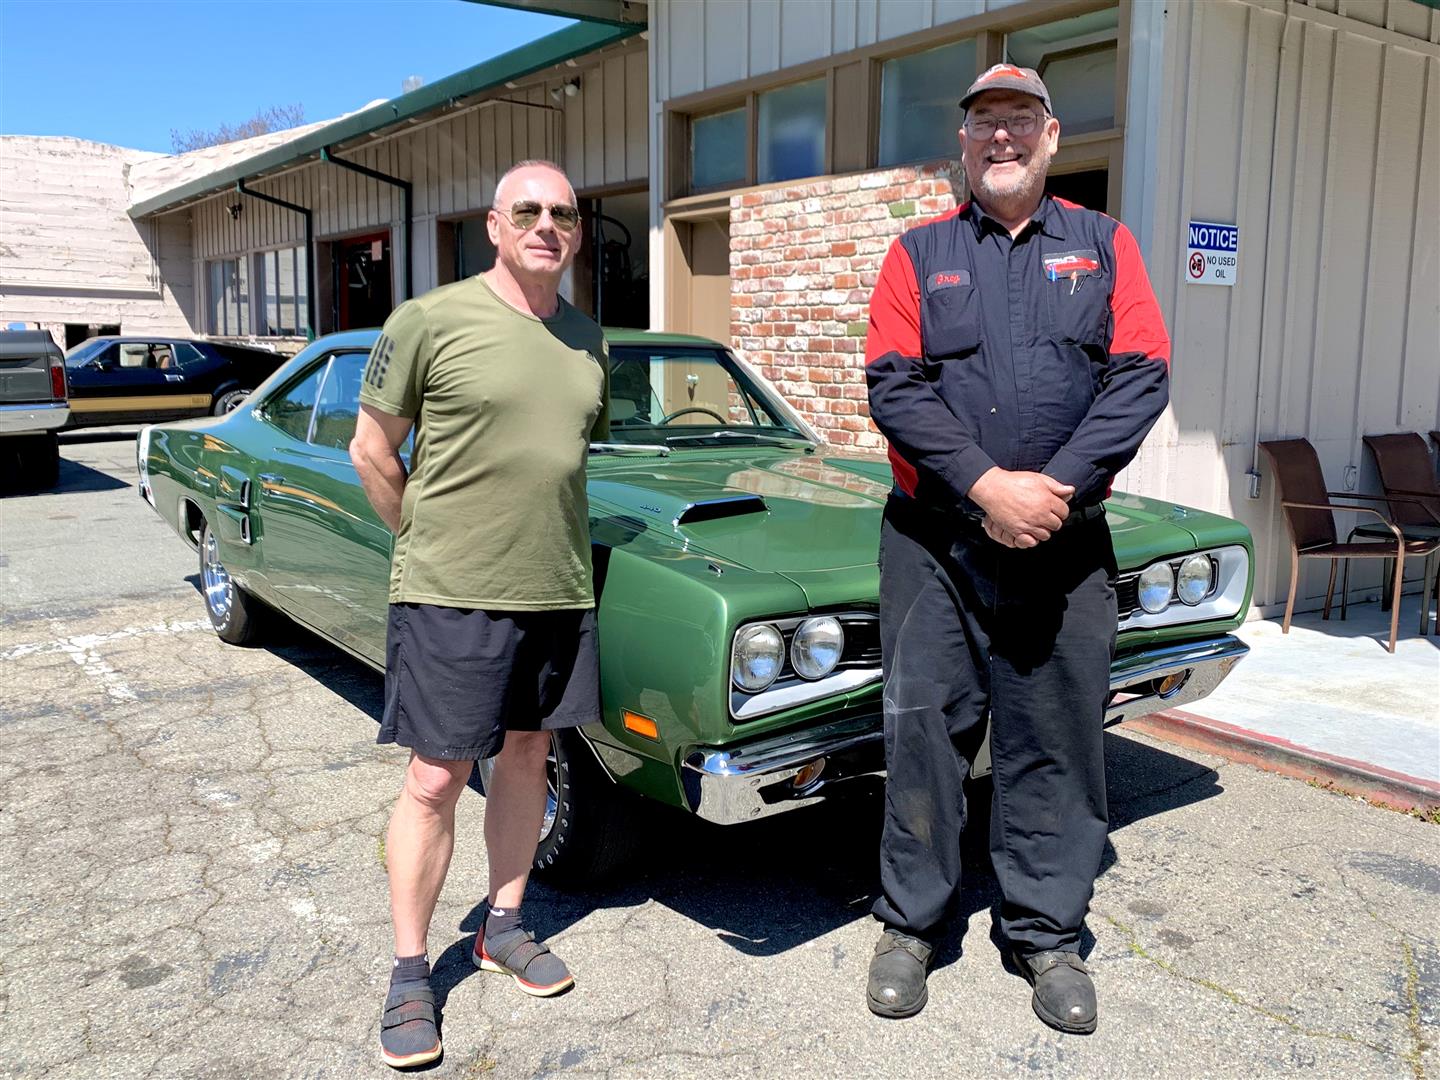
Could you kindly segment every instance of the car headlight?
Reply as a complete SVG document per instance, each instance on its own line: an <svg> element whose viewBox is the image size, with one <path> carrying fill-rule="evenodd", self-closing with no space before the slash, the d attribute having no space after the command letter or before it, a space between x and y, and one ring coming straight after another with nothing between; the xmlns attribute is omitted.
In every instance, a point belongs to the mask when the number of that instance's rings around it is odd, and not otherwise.
<svg viewBox="0 0 1440 1080"><path fill-rule="evenodd" d="M807 620L797 628L791 645L790 656L793 667L804 678L813 680L821 678L833 671L843 652L845 639L843 630L838 620L832 617L820 617Z"/></svg>
<svg viewBox="0 0 1440 1080"><path fill-rule="evenodd" d="M1147 613L1156 614L1164 611L1170 605L1175 583L1175 575L1168 562L1158 562L1146 568L1140 575L1138 585L1138 598L1141 606Z"/></svg>
<svg viewBox="0 0 1440 1080"><path fill-rule="evenodd" d="M1176 590L1179 599L1188 606L1194 606L1202 602L1212 589L1214 578L1214 563L1207 555L1195 554L1185 559L1181 564L1177 575Z"/></svg>
<svg viewBox="0 0 1440 1080"><path fill-rule="evenodd" d="M742 628L736 635L732 652L732 680L739 689L749 692L756 692L766 689L776 678L782 669L785 653L783 637L776 628L767 624L757 624Z"/></svg>

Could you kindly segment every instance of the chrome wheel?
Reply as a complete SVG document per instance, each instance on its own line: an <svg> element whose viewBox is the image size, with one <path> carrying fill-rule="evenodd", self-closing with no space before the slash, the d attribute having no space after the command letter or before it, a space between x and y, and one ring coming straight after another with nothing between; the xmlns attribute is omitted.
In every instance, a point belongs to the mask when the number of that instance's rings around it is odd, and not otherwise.
<svg viewBox="0 0 1440 1080"><path fill-rule="evenodd" d="M550 738L550 747L546 761L546 804L537 842L542 842L549 837L554 828L558 812L559 768L556 747L556 737L552 734ZM482 787L488 796L495 768L495 757L480 759L478 765Z"/></svg>
<svg viewBox="0 0 1440 1080"><path fill-rule="evenodd" d="M201 576L205 600L211 616L217 627L223 627L229 620L234 603L234 584L219 559L218 542L213 532L206 528L203 541Z"/></svg>

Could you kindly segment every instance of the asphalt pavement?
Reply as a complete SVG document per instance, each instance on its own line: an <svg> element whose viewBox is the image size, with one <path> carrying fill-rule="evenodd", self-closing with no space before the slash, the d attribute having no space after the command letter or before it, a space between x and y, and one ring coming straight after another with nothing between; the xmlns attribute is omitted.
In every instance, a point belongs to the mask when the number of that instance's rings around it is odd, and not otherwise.
<svg viewBox="0 0 1440 1080"><path fill-rule="evenodd" d="M1102 1007L1096 1035L1061 1036L1034 1019L1025 982L1005 966L990 929L997 893L978 837L952 935L941 950L926 1011L910 1021L880 1021L865 1010L862 986L878 927L867 915L876 885L879 800L868 796L739 827L712 827L658 807L644 819L644 854L614 883L566 893L535 882L525 908L529 922L573 968L578 986L557 1000L528 999L505 978L476 972L467 961L484 884L483 797L467 791L458 813L459 844L431 935L447 1055L430 1073L445 1077L1083 1077L1440 1077L1440 826L1123 731L1106 735L1112 829L1085 939ZM383 835L405 754L373 744L382 686L373 672L299 630L281 631L265 648L228 648L209 631L196 587L196 557L134 493L133 438L67 437L57 492L0 499L0 1076L23 1077L385 1077L375 1034L390 955Z"/></svg>

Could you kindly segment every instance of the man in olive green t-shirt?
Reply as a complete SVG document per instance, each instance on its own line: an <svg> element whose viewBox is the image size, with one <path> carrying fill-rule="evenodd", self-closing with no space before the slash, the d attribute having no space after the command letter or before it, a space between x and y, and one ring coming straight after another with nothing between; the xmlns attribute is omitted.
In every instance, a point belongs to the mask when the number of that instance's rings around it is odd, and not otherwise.
<svg viewBox="0 0 1440 1080"><path fill-rule="evenodd" d="M585 478L589 442L608 438L606 347L599 327L557 295L560 278L573 259L581 236L574 193L562 170L549 162L523 162L500 178L487 225L498 255L493 269L402 304L387 321L367 364L351 455L371 503L396 534L389 594L385 707L378 741L411 748L406 778L390 822L386 848L396 955L381 1021L381 1057L396 1068L419 1065L441 1056L425 938L454 847L454 808L478 758L495 757L484 814L490 888L471 960L478 966L510 975L525 993L548 997L574 985L566 965L520 926L520 909L546 802L546 760L552 731L593 721L599 717L598 665ZM409 474L398 452L413 428L415 439Z"/></svg>

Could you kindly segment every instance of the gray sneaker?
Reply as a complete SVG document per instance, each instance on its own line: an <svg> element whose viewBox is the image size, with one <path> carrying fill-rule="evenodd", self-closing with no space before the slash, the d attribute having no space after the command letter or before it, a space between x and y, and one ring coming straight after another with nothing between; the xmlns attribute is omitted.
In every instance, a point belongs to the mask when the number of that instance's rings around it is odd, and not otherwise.
<svg viewBox="0 0 1440 1080"><path fill-rule="evenodd" d="M926 978L933 955L933 947L921 939L903 933L893 928L886 928L877 944L870 964L867 988L867 1005L874 1014L887 1018L904 1018L916 1015L925 1007L928 997Z"/></svg>
<svg viewBox="0 0 1440 1080"><path fill-rule="evenodd" d="M398 1069L420 1066L438 1059L443 1052L437 1026L433 992L427 980L399 983L389 989L382 1013L380 1028L381 1057L386 1064Z"/></svg>
<svg viewBox="0 0 1440 1080"><path fill-rule="evenodd" d="M477 935L471 958L476 967L482 970L510 975L522 991L532 996L547 997L559 994L571 988L575 981L565 964L542 943L535 941L533 934L522 929L516 929L491 938L486 936L482 922L482 929Z"/></svg>

